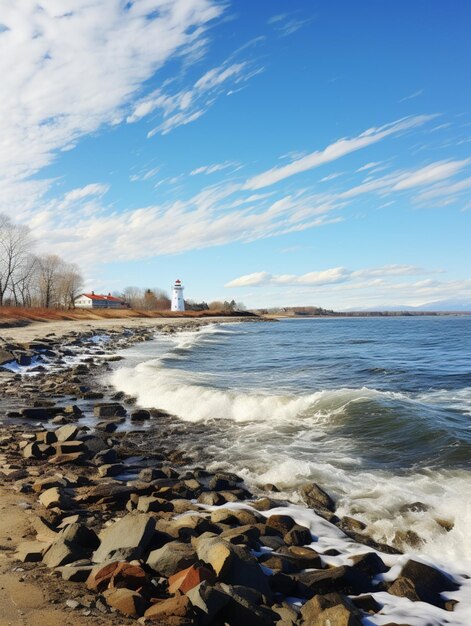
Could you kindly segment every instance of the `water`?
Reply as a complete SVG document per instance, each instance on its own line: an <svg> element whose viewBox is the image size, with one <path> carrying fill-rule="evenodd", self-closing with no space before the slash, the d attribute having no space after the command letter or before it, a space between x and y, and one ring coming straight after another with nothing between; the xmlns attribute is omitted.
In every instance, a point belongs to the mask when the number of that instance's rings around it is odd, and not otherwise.
<svg viewBox="0 0 471 626"><path fill-rule="evenodd" d="M119 389L136 396L141 406L155 406L171 412L188 424L186 448L215 467L235 468L251 485L275 484L294 502L298 501L297 487L310 479L320 483L337 498L340 514L353 514L368 525L368 530L378 541L401 542L400 533L413 530L421 542L406 549L445 565L452 564L471 574L471 538L468 531L471 517L471 317L394 317L390 318L304 319L268 323L213 325L194 333L189 332L163 337L123 352L126 358L112 374L112 383ZM409 507L419 501L424 507Z"/></svg>

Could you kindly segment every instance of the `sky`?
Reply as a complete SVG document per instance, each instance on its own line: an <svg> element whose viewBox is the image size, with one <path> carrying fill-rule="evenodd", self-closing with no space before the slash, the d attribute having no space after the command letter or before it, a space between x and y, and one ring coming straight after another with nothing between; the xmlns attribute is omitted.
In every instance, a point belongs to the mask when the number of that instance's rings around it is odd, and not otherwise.
<svg viewBox="0 0 471 626"><path fill-rule="evenodd" d="M20 0L0 0L0 211L31 227L39 252L56 253L81 267L87 290L114 292L131 285L170 289L176 277L182 280L187 298L206 301L235 299L248 307L315 306L338 309L417 306L438 302L471 303L470 235L471 231L471 4L466 0L358 0L259 0Z"/></svg>

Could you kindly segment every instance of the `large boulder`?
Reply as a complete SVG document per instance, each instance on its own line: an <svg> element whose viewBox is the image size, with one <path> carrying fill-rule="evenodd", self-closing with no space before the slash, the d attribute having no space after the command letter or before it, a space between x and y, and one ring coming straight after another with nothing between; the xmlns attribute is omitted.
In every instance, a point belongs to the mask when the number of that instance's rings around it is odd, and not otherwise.
<svg viewBox="0 0 471 626"><path fill-rule="evenodd" d="M147 560L147 565L152 569L163 576L170 577L185 568L187 568L196 562L197 558L196 552L192 546L178 541L171 541L161 548L151 552Z"/></svg>
<svg viewBox="0 0 471 626"><path fill-rule="evenodd" d="M212 567L220 581L233 585L243 585L257 590L265 595L270 596L271 592L267 577L256 560L245 547L232 544L209 533L204 534L192 540L196 550L198 558Z"/></svg>
<svg viewBox="0 0 471 626"><path fill-rule="evenodd" d="M158 602L147 609L144 615L146 619L162 624L174 624L183 626L185 624L191 625L195 623L194 618L194 610L191 601L186 595L171 598ZM175 618L181 618L177 621Z"/></svg>
<svg viewBox="0 0 471 626"><path fill-rule="evenodd" d="M187 591L186 594L190 600L198 616L198 623L202 626L208 626L214 623L215 618L230 601L230 596L217 587L212 586L206 581L204 581Z"/></svg>
<svg viewBox="0 0 471 626"><path fill-rule="evenodd" d="M432 604L436 606L443 607L445 603L440 593L447 591L455 591L459 589L459 585L445 573L429 565L410 559L404 566L401 572L400 578L405 579L411 582L414 590L412 593L411 586L402 581L401 585L403 590L407 590L407 594L400 593L400 588L399 583L395 586L390 587L388 591L396 595L405 595L407 598L416 594L419 600Z"/></svg>
<svg viewBox="0 0 471 626"><path fill-rule="evenodd" d="M93 562L102 562L113 558L113 554L122 549L129 549L128 557L130 560L141 557L151 542L155 529L155 520L147 515L130 513L106 528L99 535L100 545L93 555Z"/></svg>
<svg viewBox="0 0 471 626"><path fill-rule="evenodd" d="M301 496L308 506L316 510L319 509L326 509L329 511L335 511L335 504L331 496L324 491L320 486L313 482L304 485L300 489Z"/></svg>
<svg viewBox="0 0 471 626"><path fill-rule="evenodd" d="M11 362L15 360L15 356L10 352L6 350L2 349L0 349L0 366L4 365Z"/></svg>
<svg viewBox="0 0 471 626"><path fill-rule="evenodd" d="M138 592L125 588L112 588L104 592L104 596L107 604L112 608L116 609L121 614L131 617L138 617L144 613L147 604Z"/></svg>
<svg viewBox="0 0 471 626"><path fill-rule="evenodd" d="M86 557L90 553L83 548L65 540L63 538L59 538L53 543L45 553L43 557L43 561L47 567L52 568L59 567Z"/></svg>

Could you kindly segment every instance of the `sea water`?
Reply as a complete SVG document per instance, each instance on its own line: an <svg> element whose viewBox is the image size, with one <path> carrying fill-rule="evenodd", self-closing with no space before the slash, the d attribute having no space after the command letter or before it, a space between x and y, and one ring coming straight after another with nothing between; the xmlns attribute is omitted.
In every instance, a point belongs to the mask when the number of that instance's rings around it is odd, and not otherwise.
<svg viewBox="0 0 471 626"><path fill-rule="evenodd" d="M366 523L370 534L378 541L392 543L410 540L406 550L461 574L471 572L471 317L434 317L336 318L282 320L278 322L209 325L199 331L158 336L155 341L123 351L125 358L111 376L115 387L137 397L139 405L164 409L188 424L186 450L215 467L238 471L252 487L273 482L292 503L301 502L296 488L309 481L318 482L337 499L338 515L352 515Z"/></svg>

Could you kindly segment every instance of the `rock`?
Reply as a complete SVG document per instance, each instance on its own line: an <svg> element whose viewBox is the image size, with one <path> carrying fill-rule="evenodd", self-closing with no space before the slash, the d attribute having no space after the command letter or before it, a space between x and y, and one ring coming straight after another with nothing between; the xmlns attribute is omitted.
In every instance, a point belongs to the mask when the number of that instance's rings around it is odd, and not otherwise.
<svg viewBox="0 0 471 626"><path fill-rule="evenodd" d="M314 509L326 509L329 511L335 511L335 504L333 500L323 489L313 482L314 483L309 483L300 488L300 492L301 496L308 506Z"/></svg>
<svg viewBox="0 0 471 626"><path fill-rule="evenodd" d="M57 441L57 437L55 432L53 431L44 431L40 432L36 432L36 441L41 442L39 443L51 444L56 442Z"/></svg>
<svg viewBox="0 0 471 626"><path fill-rule="evenodd" d="M39 496L39 500L42 505L47 509L57 507L61 509L67 508L70 504L70 498L66 496L62 489L59 487L53 487L46 490Z"/></svg>
<svg viewBox="0 0 471 626"><path fill-rule="evenodd" d="M409 579L413 584L420 600L442 607L444 602L441 593L445 591L455 591L459 589L459 585L447 575L439 570L423 563L413 560L409 560L402 569L401 574L401 578Z"/></svg>
<svg viewBox="0 0 471 626"><path fill-rule="evenodd" d="M168 589L170 594L175 595L179 590L183 595L204 581L208 581L212 585L215 581L215 577L213 572L204 566L194 565L180 571L168 578Z"/></svg>
<svg viewBox="0 0 471 626"><path fill-rule="evenodd" d="M356 617L359 617L359 612L349 599L335 592L323 595L316 595L305 603L301 609L300 614L305 624L317 623L316 621L325 610L334 607L343 606ZM331 623L335 624L338 622L333 622Z"/></svg>
<svg viewBox="0 0 471 626"><path fill-rule="evenodd" d="M104 565L95 566L90 573L86 585L89 590L97 591L101 591L107 588L124 587L134 590L140 589L147 581L147 576L142 567L127 562L119 561L115 561Z"/></svg>
<svg viewBox="0 0 471 626"><path fill-rule="evenodd" d="M136 410L131 413L131 420L134 421L143 421L151 418L150 412L146 410L140 409L141 410Z"/></svg>
<svg viewBox="0 0 471 626"><path fill-rule="evenodd" d="M0 366L2 366L15 360L15 356L11 353L9 351L2 349L0 349Z"/></svg>
<svg viewBox="0 0 471 626"><path fill-rule="evenodd" d="M264 497L257 500L251 503L251 505L255 510L260 511L267 511L274 508L280 506L281 502L268 497Z"/></svg>
<svg viewBox="0 0 471 626"><path fill-rule="evenodd" d="M116 463L112 464L103 464L98 467L98 473L100 477L108 477L117 476L125 471L125 465L120 463Z"/></svg>
<svg viewBox="0 0 471 626"><path fill-rule="evenodd" d="M313 620L308 622L310 626L362 626L362 623L359 618L354 615L347 607L342 604L330 607L320 613L318 617Z"/></svg>
<svg viewBox="0 0 471 626"><path fill-rule="evenodd" d="M230 601L230 597L219 588L210 585L206 580L186 592L186 594L190 600L197 614L199 624L206 626L213 624L216 617L221 611Z"/></svg>
<svg viewBox="0 0 471 626"><path fill-rule="evenodd" d="M62 407L50 407L42 406L44 407L37 406L39 407L34 407L26 408L22 409L21 414L23 418L27 419L31 419L39 421L47 420L54 417L59 414L63 414L64 408Z"/></svg>
<svg viewBox="0 0 471 626"><path fill-rule="evenodd" d="M194 624L194 611L190 599L184 595L157 602L147 609L144 614L145 618L150 620L157 621L163 625L166 624ZM174 617L183 618L188 621L168 621Z"/></svg>
<svg viewBox="0 0 471 626"><path fill-rule="evenodd" d="M37 562L41 561L44 553L50 545L37 541L29 541L27 542L23 542L18 545L16 554L16 558L22 562Z"/></svg>
<svg viewBox="0 0 471 626"><path fill-rule="evenodd" d="M87 580L92 569L92 565L75 565L75 563L71 563L64 566L56 568L55 571L61 575L63 580L74 582L84 582Z"/></svg>
<svg viewBox="0 0 471 626"><path fill-rule="evenodd" d="M104 449L96 453L92 460L94 464L99 466L105 464L103 465L107 465L116 464L118 457L116 451L112 448L108 449Z"/></svg>
<svg viewBox="0 0 471 626"><path fill-rule="evenodd" d="M160 478L166 478L166 474L161 470L157 468L150 467L142 469L138 475L140 480L146 482L150 482Z"/></svg>
<svg viewBox="0 0 471 626"><path fill-rule="evenodd" d="M281 605L273 605L271 608L276 614L280 618L276 621L277 626L295 626L298 622L298 615L297 611L292 608L288 603L284 603Z"/></svg>
<svg viewBox="0 0 471 626"><path fill-rule="evenodd" d="M83 524L77 523L72 523L64 528L58 535L64 540L75 544L91 551L97 549L100 544L100 540L94 531Z"/></svg>
<svg viewBox="0 0 471 626"><path fill-rule="evenodd" d="M309 528L296 524L290 529L290 531L285 534L283 539L286 545L293 546L303 546L312 543L312 536Z"/></svg>
<svg viewBox="0 0 471 626"><path fill-rule="evenodd" d="M107 421L103 421L99 422L96 424L96 428L107 433L111 433L116 431L120 422L116 420L111 420Z"/></svg>
<svg viewBox="0 0 471 626"><path fill-rule="evenodd" d="M187 568L197 561L197 556L195 551L191 545L182 543L178 541L173 541L166 544L161 548L151 552L147 560L147 565L152 569L161 575L168 577L173 575L185 568Z"/></svg>
<svg viewBox="0 0 471 626"><path fill-rule="evenodd" d="M93 556L93 562L102 562L112 557L115 551L122 548L131 548L134 555L132 558L139 558L151 542L155 528L155 520L147 515L130 513L102 531L99 535L101 543L99 547L95 552Z"/></svg>
<svg viewBox="0 0 471 626"><path fill-rule="evenodd" d="M168 511L166 512L173 511L173 507L172 503L166 500L152 496L140 496L137 505L137 510L145 513L149 512Z"/></svg>
<svg viewBox="0 0 471 626"><path fill-rule="evenodd" d="M298 582L300 591L306 597L312 597L317 594L323 594L333 592L337 592L345 594L358 594L372 591L372 584L369 578L359 571L355 571L352 567L346 566L341 566L318 570L309 571L294 575Z"/></svg>
<svg viewBox="0 0 471 626"><path fill-rule="evenodd" d="M22 452L22 456L25 458L40 458L43 456L38 442L34 441L36 442L29 443L23 448Z"/></svg>
<svg viewBox="0 0 471 626"><path fill-rule="evenodd" d="M63 442L70 441L75 439L79 433L79 429L75 426L71 425L64 425L57 429L54 434L57 438L57 442Z"/></svg>
<svg viewBox="0 0 471 626"><path fill-rule="evenodd" d="M343 530L358 532L361 532L367 528L367 525L359 520L348 516L343 516L338 525Z"/></svg>
<svg viewBox="0 0 471 626"><path fill-rule="evenodd" d="M57 455L64 455L76 453L82 451L84 447L84 443L81 441L67 440L69 441L58 442L53 445Z"/></svg>
<svg viewBox="0 0 471 626"><path fill-rule="evenodd" d="M193 540L199 560L211 565L219 580L234 585L244 585L257 590L267 596L272 595L267 579L256 559L252 556L247 548L230 543L206 533Z"/></svg>
<svg viewBox="0 0 471 626"><path fill-rule="evenodd" d="M358 608L363 611L367 613L374 614L379 612L383 607L383 605L377 602L373 596L368 594L369 595L360 596L352 599L353 604Z"/></svg>
<svg viewBox="0 0 471 626"><path fill-rule="evenodd" d="M385 572L389 569L376 552L370 552L351 557L352 566L355 570L359 571L368 576L372 577Z"/></svg>
<svg viewBox="0 0 471 626"><path fill-rule="evenodd" d="M388 593L400 597L404 597L410 600L415 602L420 600L413 582L407 578L400 576L388 587Z"/></svg>
<svg viewBox="0 0 471 626"><path fill-rule="evenodd" d="M262 598L259 594L254 594L253 590L241 585L233 586L224 583L219 586L230 598L230 600L223 610L223 617L224 621L232 626L271 626L276 618L276 614L266 608L259 606Z"/></svg>
<svg viewBox="0 0 471 626"><path fill-rule="evenodd" d="M266 526L274 529L281 535L285 535L295 526L295 522L290 516L284 515L272 515L267 519Z"/></svg>
<svg viewBox="0 0 471 626"><path fill-rule="evenodd" d="M86 454L83 452L72 452L70 453L65 453L57 454L49 459L49 463L55 465L63 465L71 463L76 464L80 464L86 461Z"/></svg>
<svg viewBox="0 0 471 626"><path fill-rule="evenodd" d="M126 588L119 588L117 589L110 589L104 592L104 596L107 604L122 614L131 617L137 617L143 614L147 605L147 604L139 593Z"/></svg>
<svg viewBox="0 0 471 626"><path fill-rule="evenodd" d="M94 406L94 415L99 418L117 417L121 417L126 415L126 410L121 404L117 403L99 403Z"/></svg>
<svg viewBox="0 0 471 626"><path fill-rule="evenodd" d="M31 517L30 522L32 526L36 533L36 539L40 542L44 542L49 544L53 542L58 538L58 534L44 517L35 515Z"/></svg>
<svg viewBox="0 0 471 626"><path fill-rule="evenodd" d="M220 493L212 491L207 491L209 492L204 492L198 497L197 501L198 503L213 506L218 506L224 504L226 500Z"/></svg>
<svg viewBox="0 0 471 626"><path fill-rule="evenodd" d="M53 543L45 553L43 557L43 561L47 567L52 568L59 567L78 560L87 556L87 552L82 548L66 541L61 538Z"/></svg>

